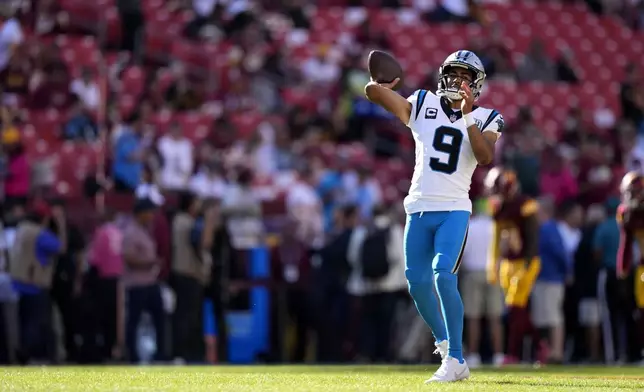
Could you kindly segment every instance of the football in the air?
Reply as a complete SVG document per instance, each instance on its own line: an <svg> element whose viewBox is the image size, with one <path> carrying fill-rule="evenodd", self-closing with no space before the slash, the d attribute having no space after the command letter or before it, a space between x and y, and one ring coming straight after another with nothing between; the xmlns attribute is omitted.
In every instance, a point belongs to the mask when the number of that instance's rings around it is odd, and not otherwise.
<svg viewBox="0 0 644 392"><path fill-rule="evenodd" d="M401 87L403 83L402 82L403 72L400 63L391 55L383 51L378 50L374 50L370 52L368 59L368 70L373 80L379 83L389 83L397 78L401 79L393 89L397 89Z"/></svg>

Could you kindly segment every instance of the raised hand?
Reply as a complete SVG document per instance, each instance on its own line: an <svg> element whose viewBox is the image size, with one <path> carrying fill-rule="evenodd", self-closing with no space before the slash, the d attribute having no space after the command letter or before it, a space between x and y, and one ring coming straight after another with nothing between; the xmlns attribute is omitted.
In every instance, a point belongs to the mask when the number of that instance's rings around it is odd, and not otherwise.
<svg viewBox="0 0 644 392"><path fill-rule="evenodd" d="M392 89L399 83L400 79L401 78L397 78L392 81L393 82L387 83L380 83L373 80L371 80L369 84L374 84L388 89Z"/></svg>
<svg viewBox="0 0 644 392"><path fill-rule="evenodd" d="M463 99L461 101L461 110L464 116L472 111L474 102L474 96L471 90L466 82L462 82L461 87L459 93Z"/></svg>

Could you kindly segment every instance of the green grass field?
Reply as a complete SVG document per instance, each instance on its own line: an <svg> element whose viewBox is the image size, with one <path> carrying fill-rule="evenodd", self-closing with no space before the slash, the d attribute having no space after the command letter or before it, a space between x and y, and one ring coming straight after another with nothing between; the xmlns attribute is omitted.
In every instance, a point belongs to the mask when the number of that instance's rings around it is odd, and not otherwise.
<svg viewBox="0 0 644 392"><path fill-rule="evenodd" d="M519 367L499 370L493 369L478 369L473 371L471 380L454 384L424 385L424 381L436 367L432 366L264 366L242 367L56 367L0 368L0 391L180 391L184 392L201 391L329 391L498 391L618 391L622 390L644 391L644 368L621 367L617 368L593 367L552 367L537 369Z"/></svg>

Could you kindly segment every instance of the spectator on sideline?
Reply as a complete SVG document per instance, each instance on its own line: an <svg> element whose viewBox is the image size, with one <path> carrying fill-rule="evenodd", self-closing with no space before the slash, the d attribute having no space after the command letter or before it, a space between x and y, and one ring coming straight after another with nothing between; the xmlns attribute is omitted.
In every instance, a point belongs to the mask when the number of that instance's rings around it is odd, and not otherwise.
<svg viewBox="0 0 644 392"><path fill-rule="evenodd" d="M76 338L79 324L77 306L77 299L81 293L82 275L82 253L85 245L82 233L76 225L69 221L64 198L56 198L49 201L52 213L57 219L50 222L50 230L60 239L64 242L63 247L56 258L51 294L53 300L60 313L63 329L62 340L64 344L65 356L58 355L74 362L78 361L77 342Z"/></svg>
<svg viewBox="0 0 644 392"><path fill-rule="evenodd" d="M252 188L253 173L247 169L240 169L238 174L236 183L232 184L222 203L223 210L226 217L227 224L230 235L233 248L237 250L250 249L257 246L263 240L264 232L263 223L261 217L261 204L259 199L255 194Z"/></svg>
<svg viewBox="0 0 644 392"><path fill-rule="evenodd" d="M350 240L347 253L347 259L352 269L347 286L347 290L349 294L360 298L361 308L361 332L358 338L359 352L363 358L378 363L392 361L391 343L396 301L396 294L407 289L407 284L404 272L403 227L392 219L387 209L380 204L373 209L373 225L376 230L388 230L386 248L389 265L389 272L378 280L368 280L363 277L361 269L362 252L369 230L366 226L362 225L353 230Z"/></svg>
<svg viewBox="0 0 644 392"><path fill-rule="evenodd" d="M585 342L583 357L592 363L600 363L601 358L600 307L597 295L598 277L601 264L601 259L595 251L595 237L599 224L606 219L607 214L615 215L618 200L614 199L606 203L606 209L599 205L591 206L587 213L585 226L582 232L582 237L575 256L575 280L574 287L578 302L578 316L579 326L584 329L585 339L579 342Z"/></svg>
<svg viewBox="0 0 644 392"><path fill-rule="evenodd" d="M16 227L24 211L23 207L19 205L14 205L3 215L0 221L0 333L0 361L3 365L16 363L16 355L20 347L19 342L18 302L19 300L18 294L13 290L11 277L9 273L9 262L10 251L14 244L16 231Z"/></svg>
<svg viewBox="0 0 644 392"><path fill-rule="evenodd" d="M119 286L124 267L122 253L123 233L116 223L114 213L108 210L102 217L102 223L95 231L89 249L88 261L91 269L90 276L92 277L88 286L88 294L95 302L96 308L101 310L97 314L97 333L104 339L103 352L99 355L105 359L111 358L120 359L120 347L123 343L123 337L117 338L118 327L123 323L123 315L118 302L120 290Z"/></svg>
<svg viewBox="0 0 644 392"><path fill-rule="evenodd" d="M503 362L503 329L501 319L503 311L503 293L499 284L489 284L487 278L487 270L489 247L493 240L493 227L494 223L487 211L487 200L481 199L476 202L470 222L467 241L463 252L460 273L461 290L467 326L466 342L468 351L467 360L468 366L475 368L481 365L481 357L479 353L480 344L481 318L486 318L493 351L493 365L500 366Z"/></svg>
<svg viewBox="0 0 644 392"><path fill-rule="evenodd" d="M630 308L624 305L628 303L624 297L622 288L623 282L617 278L617 255L620 244L620 230L615 213L607 214L607 218L598 226L594 236L593 245L595 254L600 263L600 270L597 285L597 294L601 308L602 328L605 362L612 365L616 360L624 359L625 352L627 348L622 345L619 338L620 330L625 327L632 318ZM616 211L616 206L610 204L611 210Z"/></svg>
<svg viewBox="0 0 644 392"><path fill-rule="evenodd" d="M345 346L356 339L350 339L349 324L359 322L357 315L350 318L350 300L347 290L347 283L352 269L347 258L351 238L358 225L359 219L359 212L356 206L347 205L340 211L333 234L320 251L321 265L314 269L313 276L315 284L313 288L316 311L316 325L319 349L317 355L317 361L336 363L344 360ZM295 238L306 245L310 249L310 244L304 242L299 238Z"/></svg>
<svg viewBox="0 0 644 392"><path fill-rule="evenodd" d="M324 226L322 201L315 189L315 186L318 181L313 171L310 167L303 167L298 172L295 184L289 187L286 197L286 209L289 216L295 223L297 227L296 231L298 239L312 248L320 248L323 244Z"/></svg>
<svg viewBox="0 0 644 392"><path fill-rule="evenodd" d="M209 283L205 290L206 299L212 302L216 328L215 336L206 336L208 360L213 363L226 363L228 359L228 329L226 317L229 301L229 288L228 283L233 275L232 271L244 266L235 265L236 258L232 248L230 236L223 216L219 200L212 200L204 205L209 218L208 227L212 227L212 236L205 235L201 229L207 227L205 217L198 219L193 232L194 237L205 240L201 243L204 252L208 252L212 259L212 270ZM199 242L193 239L193 243ZM203 226L199 223L203 222Z"/></svg>
<svg viewBox="0 0 644 392"><path fill-rule="evenodd" d="M158 280L160 269L157 245L150 233L151 226L155 216L156 204L148 199L140 199L135 202L133 211L134 216L123 230L123 243L122 252L125 265L123 280L127 299L126 322L126 342L129 358L132 363L139 363L139 354L137 348L137 329L142 316L145 311L151 316L156 336L156 359L161 360L165 351L165 317L161 289Z"/></svg>
<svg viewBox="0 0 644 392"><path fill-rule="evenodd" d="M566 200L559 207L555 219L549 221L542 225L539 235L539 255L541 259L541 270L534 287L532 298L532 317L534 326L539 329L541 333L549 343L550 349L550 361L557 363L563 362L564 350L564 322L563 305L565 293L565 286L573 283L574 271L574 256L581 239L581 233L580 228L583 222L583 210L580 204L573 200Z"/></svg>
<svg viewBox="0 0 644 392"><path fill-rule="evenodd" d="M204 356L202 314L204 287L210 277L211 258L204 259L201 250L201 240L198 245L194 246L191 240L192 231L196 223L196 219L202 210L201 201L192 193L184 192L179 195L179 210L172 222L172 257L170 281L176 296L176 308L173 318L173 354L175 358L190 362L198 362L203 361Z"/></svg>
<svg viewBox="0 0 644 392"><path fill-rule="evenodd" d="M10 271L14 289L19 295L20 345L19 360L25 363L38 358L45 358L50 361L56 361L55 343L52 325L52 306L50 292L55 268L54 257L65 248L66 239L57 237L47 227L52 216L52 211L46 203L39 201L34 204L30 216L19 224L10 257ZM53 220L60 221L63 217L53 216Z"/></svg>

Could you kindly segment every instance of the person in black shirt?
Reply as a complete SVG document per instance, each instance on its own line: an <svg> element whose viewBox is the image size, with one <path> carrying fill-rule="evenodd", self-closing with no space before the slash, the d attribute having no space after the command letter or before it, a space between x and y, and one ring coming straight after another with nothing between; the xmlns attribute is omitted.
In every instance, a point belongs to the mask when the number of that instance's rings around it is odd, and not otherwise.
<svg viewBox="0 0 644 392"><path fill-rule="evenodd" d="M582 231L582 237L574 257L574 283L571 290L568 303L570 307L575 305L578 309L570 308L566 309L568 314L577 314L576 320L567 320L567 330L575 337L585 336L576 346L585 349L579 355L593 363L597 363L601 360L600 353L600 307L597 292L598 280L601 264L601 260L595 249L595 239L597 228L607 215L615 215L617 202L609 200L604 209L601 205L591 206L587 212L586 223ZM576 332L583 332L582 335Z"/></svg>
<svg viewBox="0 0 644 392"><path fill-rule="evenodd" d="M54 213L65 217L59 225L55 220L51 220L50 229L60 238L67 238L67 246L64 252L59 255L55 263L56 267L53 278L51 293L53 302L57 306L62 318L64 343L67 361L77 361L77 347L75 343L75 336L79 329L78 322L82 321L77 317L76 300L80 293L82 279L81 254L85 245L81 231L66 218L64 200L60 199L54 199L49 202ZM65 235L61 237L61 231L65 231Z"/></svg>
<svg viewBox="0 0 644 392"><path fill-rule="evenodd" d="M212 300L214 316L216 324L216 338L214 342L216 354L216 358L209 358L210 362L226 363L228 356L228 333L226 319L226 315L229 308L229 281L235 266L233 262L234 253L226 223L221 213L221 206L219 200L209 200L204 203L204 215L196 219L192 235L192 243L202 254L209 252L211 259L211 276L208 284L205 288L204 297ZM204 237L204 231L211 232ZM207 349L207 357L209 357L208 348Z"/></svg>

